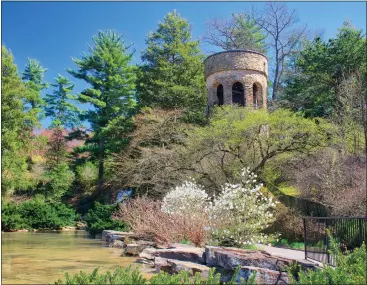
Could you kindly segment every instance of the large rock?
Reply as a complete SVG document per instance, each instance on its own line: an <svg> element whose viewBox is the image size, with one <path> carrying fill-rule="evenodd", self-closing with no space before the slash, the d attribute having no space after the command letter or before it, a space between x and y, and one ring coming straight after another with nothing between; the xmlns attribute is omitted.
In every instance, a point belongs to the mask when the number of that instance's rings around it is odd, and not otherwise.
<svg viewBox="0 0 367 285"><path fill-rule="evenodd" d="M236 282L240 284L240 278L244 278L247 282L251 275L252 274L256 274L255 279L255 284L271 284L284 285L289 284L288 274L284 272L267 269L257 267L247 266L242 266L236 278Z"/></svg>
<svg viewBox="0 0 367 285"><path fill-rule="evenodd" d="M183 261L187 261L204 264L205 260L204 253L205 255L205 248L190 247L186 246L184 247L179 247L175 248L163 249L145 248L139 255L140 258L144 258L152 260L156 257L159 257L167 259L173 259Z"/></svg>
<svg viewBox="0 0 367 285"><path fill-rule="evenodd" d="M189 272L189 276L193 276L198 272L202 278L208 278L210 267L200 264L192 262L185 261L173 260L168 259L167 262L171 269L171 273L174 274L178 273L181 271L185 271Z"/></svg>
<svg viewBox="0 0 367 285"><path fill-rule="evenodd" d="M61 231L75 231L76 229L76 227L72 226L64 226L66 227L61 227Z"/></svg>
<svg viewBox="0 0 367 285"><path fill-rule="evenodd" d="M155 259L157 249L153 248L145 248L139 255L140 258L150 260L154 260L154 257Z"/></svg>
<svg viewBox="0 0 367 285"><path fill-rule="evenodd" d="M156 256L169 259L173 259L183 261L187 261L204 264L205 263L205 259L204 255L205 253L205 249L203 248L191 247L176 247L178 248L166 249L160 249L155 252L155 256Z"/></svg>
<svg viewBox="0 0 367 285"><path fill-rule="evenodd" d="M166 258L156 257L154 259L154 264L156 273L159 273L161 271L170 273L170 267L167 262L167 260Z"/></svg>
<svg viewBox="0 0 367 285"><path fill-rule="evenodd" d="M126 246L124 242L120 240L113 240L109 243L109 247L118 248L125 248Z"/></svg>
<svg viewBox="0 0 367 285"><path fill-rule="evenodd" d="M147 246L148 245L133 243L129 244L127 244L125 250L125 254L127 255L136 256L140 254Z"/></svg>
<svg viewBox="0 0 367 285"><path fill-rule="evenodd" d="M79 230L86 230L87 224L83 222L80 222L80 221L76 223L76 229Z"/></svg>
<svg viewBox="0 0 367 285"><path fill-rule="evenodd" d="M234 270L238 266L246 266L255 267L273 270L278 271L285 271L286 267L291 265L294 261L294 260L276 256L272 255L265 251L253 250L247 250L234 248L230 248L207 246L205 249L205 261L208 266L221 267L228 270ZM315 267L315 264L305 261L297 260L303 269Z"/></svg>
<svg viewBox="0 0 367 285"><path fill-rule="evenodd" d="M130 232L126 232L110 230L103 230L102 233L102 237L101 237L103 241L109 242L112 240L124 240L126 237L133 238L135 237L134 233Z"/></svg>
<svg viewBox="0 0 367 285"><path fill-rule="evenodd" d="M207 266L200 264L192 262L176 260L174 259L169 259L160 257L156 257L154 262L155 266L156 273L162 271L166 272L170 274L176 274L180 272L181 271L187 271L189 274L189 276L193 276L198 272L199 272L201 277L204 278L208 278L208 276L210 268Z"/></svg>
<svg viewBox="0 0 367 285"><path fill-rule="evenodd" d="M154 260L150 260L143 258L137 258L135 262L140 264L144 264L149 266L150 267L154 268L155 266Z"/></svg>

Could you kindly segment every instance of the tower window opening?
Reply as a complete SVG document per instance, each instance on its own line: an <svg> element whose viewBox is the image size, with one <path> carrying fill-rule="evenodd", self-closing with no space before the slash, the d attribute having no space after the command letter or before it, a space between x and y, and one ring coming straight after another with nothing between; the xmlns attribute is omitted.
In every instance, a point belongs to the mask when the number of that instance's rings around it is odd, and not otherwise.
<svg viewBox="0 0 367 285"><path fill-rule="evenodd" d="M243 85L239 82L235 82L232 87L232 103L234 104L238 104L241 106L245 106L245 102L244 89Z"/></svg>
<svg viewBox="0 0 367 285"><path fill-rule="evenodd" d="M260 108L263 106L262 89L260 84L254 83L253 86L253 106L255 109Z"/></svg>
<svg viewBox="0 0 367 285"><path fill-rule="evenodd" d="M217 88L217 93L218 105L221 106L224 104L224 97L223 86L221 83Z"/></svg>

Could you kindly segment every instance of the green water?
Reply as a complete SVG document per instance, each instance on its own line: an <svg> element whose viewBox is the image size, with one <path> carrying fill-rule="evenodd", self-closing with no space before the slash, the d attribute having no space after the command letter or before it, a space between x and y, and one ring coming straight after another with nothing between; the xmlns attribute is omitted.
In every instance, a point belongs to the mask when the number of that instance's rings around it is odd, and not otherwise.
<svg viewBox="0 0 367 285"><path fill-rule="evenodd" d="M134 263L137 258L121 256L122 249L109 248L99 239L90 239L85 231L70 231L68 232L53 232L49 233L29 232L2 233L2 284L52 284L58 279L63 278L65 271L73 273L81 270L91 272L94 268L99 267L101 271L114 268L119 265L124 267L133 264L133 266L140 266L142 272L145 277L151 276L148 269Z"/></svg>

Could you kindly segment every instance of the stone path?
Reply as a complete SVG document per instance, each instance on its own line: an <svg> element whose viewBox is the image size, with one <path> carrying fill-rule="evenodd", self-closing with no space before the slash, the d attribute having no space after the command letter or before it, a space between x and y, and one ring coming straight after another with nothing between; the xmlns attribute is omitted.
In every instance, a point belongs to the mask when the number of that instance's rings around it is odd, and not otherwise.
<svg viewBox="0 0 367 285"><path fill-rule="evenodd" d="M286 258L304 260L305 258L305 252L302 250L296 250L283 248L279 248L265 245L258 245L259 247L260 248L270 253L278 256Z"/></svg>

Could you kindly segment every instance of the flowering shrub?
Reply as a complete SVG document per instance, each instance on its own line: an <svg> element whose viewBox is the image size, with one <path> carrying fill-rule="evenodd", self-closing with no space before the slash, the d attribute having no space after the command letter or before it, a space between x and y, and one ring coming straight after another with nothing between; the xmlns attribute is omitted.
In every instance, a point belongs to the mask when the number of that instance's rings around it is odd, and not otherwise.
<svg viewBox="0 0 367 285"><path fill-rule="evenodd" d="M253 190L250 192L254 192L259 190L263 185L264 184L257 184L257 175L251 172L250 172L249 168L245 168L241 170L240 176L242 185L247 188L251 188Z"/></svg>
<svg viewBox="0 0 367 285"><path fill-rule="evenodd" d="M198 246L204 245L208 241L213 244L228 244L242 247L249 244L262 243L272 240L275 236L266 236L260 232L276 220L271 211L277 203L260 192L261 185L256 185L256 175L252 173L247 168L240 173L242 184L225 184L220 195L210 200L204 189L193 181L187 181L169 192L162 201L154 201L146 197L139 197L121 205L119 210L115 215L115 219L123 219L135 233L144 238L151 239L159 243L168 244L186 239Z"/></svg>
<svg viewBox="0 0 367 285"><path fill-rule="evenodd" d="M137 235L145 239L151 239L160 244L169 245L175 242L179 242L184 239L188 239L197 246L202 246L207 239L208 233L205 229L208 219L206 213L202 211L201 215L193 215L169 213L162 211L163 206L162 202L153 200L146 197L139 197L120 205L120 210L114 214L114 218L120 220L120 219L127 223L132 231ZM199 208L196 213L200 213Z"/></svg>
<svg viewBox="0 0 367 285"><path fill-rule="evenodd" d="M196 214L206 207L209 201L209 198L202 186L196 184L194 180L190 181L185 181L182 185L178 186L164 197L162 207L162 211L169 214L181 214L179 215L188 214L194 215Z"/></svg>
<svg viewBox="0 0 367 285"><path fill-rule="evenodd" d="M269 198L265 197L260 191L262 184L258 185L256 181L257 176L249 171L249 169L244 169L240 172L242 184L225 184L220 195L216 197L211 201L203 188L195 184L195 181L187 182L177 187L166 195L163 200L162 211L174 215L182 215L189 216L193 219L205 216L208 218L205 223L204 229L209 232L207 236L211 236L211 243L216 244L230 243L231 245L242 246L249 244L262 243L271 240L275 236L267 236L260 232L276 220L271 210L276 207L276 202Z"/></svg>

